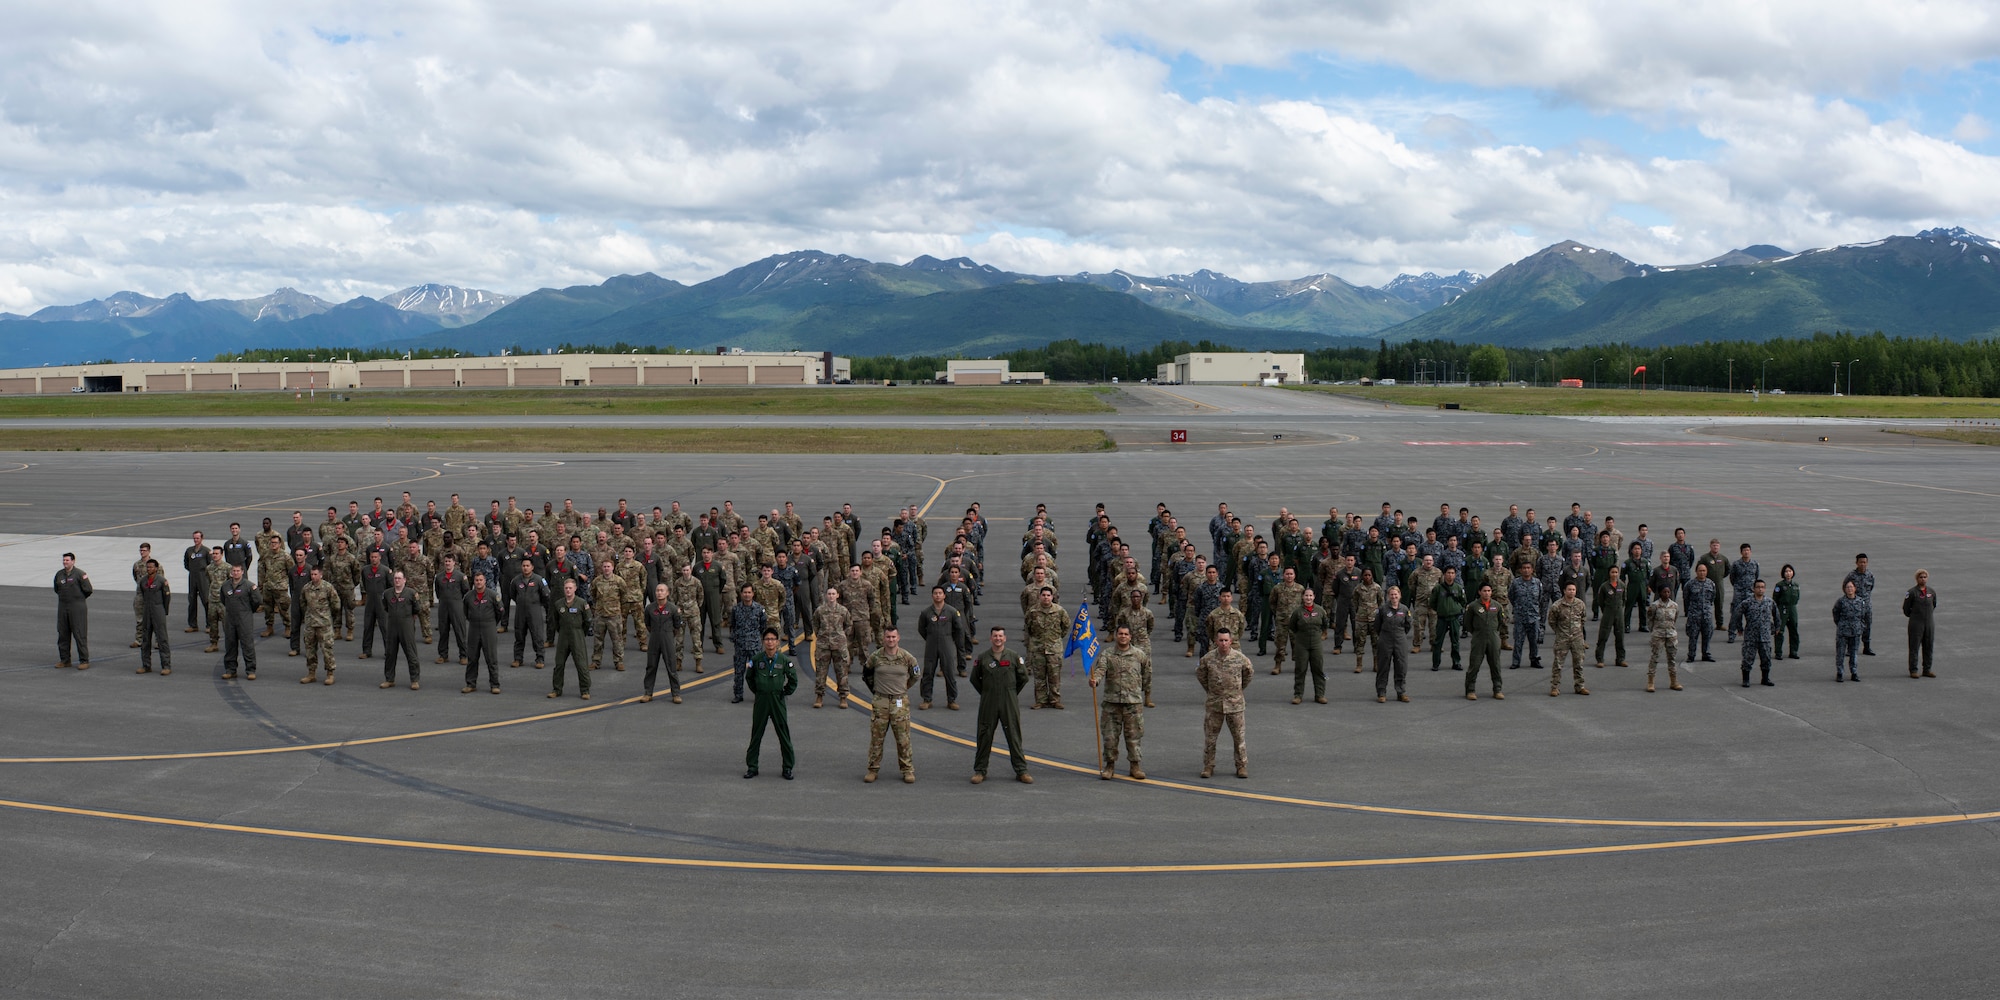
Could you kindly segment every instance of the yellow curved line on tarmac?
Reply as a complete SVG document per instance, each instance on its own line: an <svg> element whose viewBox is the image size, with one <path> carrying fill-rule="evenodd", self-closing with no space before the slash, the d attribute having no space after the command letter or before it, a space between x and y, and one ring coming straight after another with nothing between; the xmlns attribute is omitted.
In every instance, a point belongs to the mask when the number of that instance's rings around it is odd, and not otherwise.
<svg viewBox="0 0 2000 1000"><path fill-rule="evenodd" d="M112 526L68 532L59 537L79 536L146 526L194 518L213 517L225 513L243 511L267 505L288 505L360 490L371 490L440 478L446 475L442 471L425 467L423 471L430 474L370 485L353 486L297 497L255 501L247 504Z"/></svg>
<svg viewBox="0 0 2000 1000"><path fill-rule="evenodd" d="M1769 833L1612 845L1466 854L1290 861L1109 865L996 866L893 864L877 865L724 860L501 847L451 842L410 840L212 822L0 799L0 808L208 831L248 834L285 839L501 857L592 862L679 868L764 872L926 875L1107 875L1204 874L1399 867L1454 863L1625 854L1687 848L1801 839L1997 818L2000 812L1922 821L1880 822L1857 826L1837 826Z"/></svg>
<svg viewBox="0 0 2000 1000"><path fill-rule="evenodd" d="M1961 814L1840 819L1742 820L1660 820L1551 817L1459 812L1364 804L1276 795L1235 789L1224 786L1193 784L1152 777L1141 780L1114 773L1114 780L1135 785L1274 804L1391 816L1532 825L1564 825L1629 828L1747 829L1857 827L1885 824L1953 822L1971 818ZM942 741L970 748L976 747L976 741L912 721L911 729ZM1087 766L1026 754L1026 759L1042 766L1095 777L1099 772ZM871 704L857 695L849 694L850 701L863 711L872 709Z"/></svg>
<svg viewBox="0 0 2000 1000"><path fill-rule="evenodd" d="M123 755L19 757L0 758L0 765L19 764L93 763L156 761L244 757L342 749L491 730L588 714L638 702L638 695L626 699L531 716L443 729L328 742L227 750ZM682 685L683 690L719 681L732 675L725 671L696 679Z"/></svg>

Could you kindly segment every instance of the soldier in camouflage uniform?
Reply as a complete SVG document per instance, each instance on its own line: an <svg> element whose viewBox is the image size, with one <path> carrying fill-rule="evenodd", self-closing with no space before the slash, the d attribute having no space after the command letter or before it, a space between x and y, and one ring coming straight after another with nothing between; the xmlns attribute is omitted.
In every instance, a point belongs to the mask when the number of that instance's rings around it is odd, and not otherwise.
<svg viewBox="0 0 2000 1000"><path fill-rule="evenodd" d="M324 685L333 685L336 666L333 648L336 621L342 607L348 603L333 584L325 579L322 568L314 567L311 571L311 579L301 592L300 603L303 625L302 647L309 672L300 680L303 685L312 683L322 663L325 671Z"/></svg>
<svg viewBox="0 0 2000 1000"><path fill-rule="evenodd" d="M1246 636L1250 627L1247 617L1234 603L1234 595L1229 590L1223 590L1218 596L1219 603L1215 610L1209 612L1203 624L1208 647L1213 649L1217 633L1225 630L1236 636Z"/></svg>
<svg viewBox="0 0 2000 1000"><path fill-rule="evenodd" d="M1375 616L1385 597L1383 587L1374 578L1374 570L1363 568L1361 583L1353 589L1352 599L1355 616L1355 632L1354 639L1356 662L1355 673L1361 673L1364 669L1364 654L1375 647Z"/></svg>
<svg viewBox="0 0 2000 1000"><path fill-rule="evenodd" d="M1156 707L1152 697L1153 683L1151 633L1155 626L1155 615L1146 602L1147 593L1143 586L1125 591L1125 602L1112 617L1111 627L1114 631L1121 627L1129 629L1134 646L1144 652L1145 658L1142 682L1145 708Z"/></svg>
<svg viewBox="0 0 2000 1000"><path fill-rule="evenodd" d="M1514 648L1512 640L1514 616L1511 601L1511 586L1514 575L1507 570L1504 556L1497 554L1491 557L1486 582L1493 584L1493 599L1500 609L1500 637L1502 650L1510 650Z"/></svg>
<svg viewBox="0 0 2000 1000"><path fill-rule="evenodd" d="M678 659L683 663L692 662L694 673L703 673L703 650L701 616L704 594L702 584L694 575L694 566L691 562L682 564L670 585L670 596L680 612L680 620L673 640L679 652Z"/></svg>
<svg viewBox="0 0 2000 1000"><path fill-rule="evenodd" d="M1291 647L1292 633L1286 624L1294 612L1302 606L1306 587L1298 582L1296 568L1284 567L1280 582L1272 588L1269 600L1272 613L1274 617L1276 650L1272 674L1281 674L1289 654L1294 652Z"/></svg>
<svg viewBox="0 0 2000 1000"><path fill-rule="evenodd" d="M1436 567L1434 558L1428 554L1423 556L1419 568L1412 572L1409 590L1413 591L1413 623L1415 627L1411 649L1412 653L1418 652L1427 641L1435 647L1438 625L1437 614L1432 603L1434 593L1442 578L1442 572Z"/></svg>
<svg viewBox="0 0 2000 1000"><path fill-rule="evenodd" d="M282 550L282 538L274 533L259 533L262 540L261 554L257 563L258 583L264 607L266 627L261 637L272 637L275 633L277 620L282 616L288 637L292 630L288 576L292 566L291 558Z"/></svg>
<svg viewBox="0 0 2000 1000"><path fill-rule="evenodd" d="M407 547L408 557L399 563L398 568L404 573L407 587L413 591L416 621L421 631L421 641L426 644L433 642L432 610L433 604L433 577L428 560L423 557L419 543L410 541Z"/></svg>
<svg viewBox="0 0 2000 1000"><path fill-rule="evenodd" d="M1191 657L1199 650L1204 656L1208 649L1208 635L1205 625L1207 614L1219 606L1222 587L1218 568L1205 564L1205 558L1198 556L1196 570L1184 579L1185 594L1183 609L1185 621L1187 649L1184 656Z"/></svg>
<svg viewBox="0 0 2000 1000"><path fill-rule="evenodd" d="M876 781L881 761L884 737L893 733L898 765L905 783L914 783L915 779L910 741L909 688L920 681L916 657L900 647L898 630L891 628L885 636L885 644L868 657L863 672L863 682L870 690L872 697L868 767L863 780L870 783Z"/></svg>
<svg viewBox="0 0 2000 1000"><path fill-rule="evenodd" d="M1590 694L1584 682L1583 662L1588 650L1585 631L1589 608L1576 596L1576 585L1570 582L1563 589L1563 597L1549 606L1548 623L1554 649L1551 678L1550 697L1559 696L1563 663L1566 656L1571 662L1575 692L1580 695Z"/></svg>
<svg viewBox="0 0 2000 1000"><path fill-rule="evenodd" d="M1713 662L1710 644L1715 627L1717 585L1709 576L1709 564L1697 562L1694 566L1694 577L1683 586L1685 605L1685 620L1689 634L1687 638L1687 663L1695 662L1698 646L1703 662Z"/></svg>
<svg viewBox="0 0 2000 1000"><path fill-rule="evenodd" d="M732 663L734 691L733 703L743 701L742 687L751 662L761 650L763 630L771 625L762 605L757 602L749 586L745 585L737 592L737 602L729 611L732 646Z"/></svg>
<svg viewBox="0 0 2000 1000"><path fill-rule="evenodd" d="M635 637L638 650L645 651L649 645L648 616L645 609L645 596L648 592L646 567L631 546L627 545L621 551L621 557L617 564L617 574L622 581L627 598L628 633Z"/></svg>
<svg viewBox="0 0 2000 1000"><path fill-rule="evenodd" d="M343 599L334 619L334 627L343 639L353 640L354 614L354 600L360 581L361 564L358 558L352 553L345 537L336 535L332 554L327 561L325 576Z"/></svg>
<svg viewBox="0 0 2000 1000"><path fill-rule="evenodd" d="M863 577L859 565L849 565L846 570L846 575L834 584L841 597L841 603L848 613L849 646L851 654L865 658L872 646L873 631L871 625L875 599L873 586Z"/></svg>
<svg viewBox="0 0 2000 1000"><path fill-rule="evenodd" d="M1655 692L1655 670L1664 653L1669 677L1669 690L1683 690L1677 679L1678 652L1678 631L1682 608L1673 598L1671 586L1664 585L1656 589L1654 598L1646 607L1646 622L1650 630L1651 648L1648 666L1646 692Z"/></svg>
<svg viewBox="0 0 2000 1000"><path fill-rule="evenodd" d="M1513 653L1509 669L1520 668L1523 650L1530 655L1530 669L1539 669L1542 663L1541 650L1545 619L1540 612L1543 584L1534 574L1532 567L1522 564L1517 575L1507 586L1510 606L1513 610Z"/></svg>
<svg viewBox="0 0 2000 1000"><path fill-rule="evenodd" d="M1216 648L1203 657L1195 676L1205 693L1203 779L1213 775L1217 737L1226 724L1233 740L1237 777L1247 778L1247 751L1244 713L1247 706L1242 691L1252 679L1254 671L1248 658L1233 646L1233 635L1225 633L1218 636Z"/></svg>
<svg viewBox="0 0 2000 1000"><path fill-rule="evenodd" d="M813 641L815 688L814 708L821 707L831 679L837 704L844 704L847 696L848 679L852 656L848 641L852 616L841 602L839 590L829 588L824 595L824 603L814 610L815 631Z"/></svg>
<svg viewBox="0 0 2000 1000"><path fill-rule="evenodd" d="M767 620L775 624L783 621L786 601L785 587L775 577L775 568L771 565L763 565L759 567L757 578L751 585L754 598L765 609Z"/></svg>
<svg viewBox="0 0 2000 1000"><path fill-rule="evenodd" d="M616 560L607 560L591 591L592 625L594 642L590 665L591 670L599 670L607 644L611 650L615 670L624 671L623 654L625 646L625 624L627 604L639 595L628 594L625 580L616 573Z"/></svg>
<svg viewBox="0 0 2000 1000"><path fill-rule="evenodd" d="M230 568L224 558L222 549L218 546L210 550L211 561L206 578L207 614L206 625L210 642L203 652L216 652L220 649L221 630L226 614L220 603L223 586L228 582Z"/></svg>
<svg viewBox="0 0 2000 1000"><path fill-rule="evenodd" d="M1774 602L1766 594L1766 583L1756 578L1743 599L1732 612L1732 623L1740 628L1742 640L1741 666L1742 686L1749 687L1753 660L1757 661L1761 669L1761 686L1776 686L1770 677L1774 628L1777 620ZM1735 565L1740 566L1749 561L1749 545L1743 547L1743 559Z"/></svg>
<svg viewBox="0 0 2000 1000"><path fill-rule="evenodd" d="M1729 564L1727 571L1730 588L1729 642L1735 642L1738 636L1745 633L1747 627L1739 620L1746 602L1750 600L1756 583L1762 579L1760 565L1752 558L1752 547L1746 543L1740 546L1739 559Z"/></svg>
<svg viewBox="0 0 2000 1000"><path fill-rule="evenodd" d="M1090 687L1102 689L1099 721L1101 745L1100 778L1111 781L1116 764L1121 732L1127 749L1130 778L1144 780L1141 745L1143 736L1142 683L1144 675L1150 672L1150 656L1133 644L1129 627L1120 626L1115 629L1115 646L1099 655L1089 678ZM1145 596L1142 590L1138 595L1142 602Z"/></svg>
<svg viewBox="0 0 2000 1000"><path fill-rule="evenodd" d="M1054 603L1053 590L1044 590L1036 607L1030 610L1026 618L1027 644L1027 657L1035 685L1035 697L1031 710L1046 707L1061 709L1061 686L1064 648L1070 625L1068 613L1061 605Z"/></svg>

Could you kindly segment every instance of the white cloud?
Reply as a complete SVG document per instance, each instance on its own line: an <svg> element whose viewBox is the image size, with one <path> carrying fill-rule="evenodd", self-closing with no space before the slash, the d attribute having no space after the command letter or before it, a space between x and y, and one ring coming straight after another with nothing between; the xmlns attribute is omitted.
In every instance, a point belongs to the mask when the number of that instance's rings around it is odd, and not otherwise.
<svg viewBox="0 0 2000 1000"><path fill-rule="evenodd" d="M1975 113L1968 112L1961 117L1952 130L1953 138L1964 143L1979 143L1991 138L1993 134L1992 124L1985 118Z"/></svg>
<svg viewBox="0 0 2000 1000"><path fill-rule="evenodd" d="M1964 148L1986 124L1971 114L1946 138L1871 117L1846 98L1893 89L1906 73L1965 64L2000 50L1985 8L1950 1L1893 10L1870 4L1659 5L1303 3L1043 6L1021 2L726 5L334 2L169 4L83 0L20 11L0 46L0 308L18 311L118 290L252 296L282 284L337 298L433 279L515 292L645 269L693 281L769 253L807 247L889 260L966 253L1003 267L1047 273L1112 268L1162 273L1208 267L1259 279L1331 270L1355 281L1381 281L1401 270L1490 270L1558 238L1586 239L1641 260L1676 263L1757 241L1799 248L1951 221L1979 227L2000 216L2000 164ZM1118 39L1136 36L1213 61L1270 66L1313 52L1401 66L1435 80L1532 89L1602 113L1692 124L1719 148L1707 159L1642 158L1603 142L1542 149L1505 134L1479 99L1329 95L1324 101L1185 99L1170 90L1166 63ZM1641 226L1617 212L1632 204L1667 217Z"/></svg>

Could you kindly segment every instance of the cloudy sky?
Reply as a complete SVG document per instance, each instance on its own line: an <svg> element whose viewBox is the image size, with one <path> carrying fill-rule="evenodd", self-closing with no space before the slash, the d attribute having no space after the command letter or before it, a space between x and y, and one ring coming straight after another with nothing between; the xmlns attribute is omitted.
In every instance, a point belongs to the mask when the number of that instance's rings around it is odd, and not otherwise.
<svg viewBox="0 0 2000 1000"><path fill-rule="evenodd" d="M10 6L0 38L0 309L20 312L124 290L245 298L285 285L337 299L433 280L513 293L645 270L696 281L764 255L804 247L898 262L926 252L1047 274L1116 268L1159 274L1208 267L1253 280L1329 271L1370 284L1404 271L1487 271L1557 240L1583 240L1649 263L1683 263L1756 242L1798 249L1946 225L2000 231L2000 17L1991 1L1697 0L1114 2L711 3L136 0L32 0Z"/></svg>

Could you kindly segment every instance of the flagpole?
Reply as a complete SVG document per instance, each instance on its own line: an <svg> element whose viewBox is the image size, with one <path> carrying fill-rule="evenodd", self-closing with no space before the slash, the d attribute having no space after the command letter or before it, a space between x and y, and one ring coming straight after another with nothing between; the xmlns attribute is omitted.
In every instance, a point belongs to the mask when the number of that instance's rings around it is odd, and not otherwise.
<svg viewBox="0 0 2000 1000"><path fill-rule="evenodd" d="M1105 769L1104 751L1102 743L1102 734L1101 719L1099 715L1097 688L1095 684L1090 685L1093 703L1093 741L1096 746L1097 754L1098 769L1101 774Z"/></svg>

